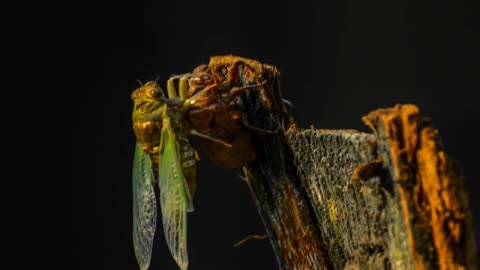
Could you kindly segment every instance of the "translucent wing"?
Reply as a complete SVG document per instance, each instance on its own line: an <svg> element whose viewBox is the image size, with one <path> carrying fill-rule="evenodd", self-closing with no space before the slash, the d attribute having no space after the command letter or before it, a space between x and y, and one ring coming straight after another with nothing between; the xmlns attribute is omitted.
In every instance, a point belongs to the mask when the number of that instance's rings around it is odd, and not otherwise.
<svg viewBox="0 0 480 270"><path fill-rule="evenodd" d="M156 201L153 184L154 180L152 169L152 163L149 155L144 152L140 144L138 142L135 150L133 169L133 241L135 254L141 270L147 270L150 263L157 216Z"/></svg>
<svg viewBox="0 0 480 270"><path fill-rule="evenodd" d="M164 126L162 133L163 146L160 150L159 179L160 197L160 201L164 230L166 241L174 259L182 270L186 270L188 266L187 243L187 210L193 210L185 178L183 174L179 160L178 148L174 133L170 126Z"/></svg>

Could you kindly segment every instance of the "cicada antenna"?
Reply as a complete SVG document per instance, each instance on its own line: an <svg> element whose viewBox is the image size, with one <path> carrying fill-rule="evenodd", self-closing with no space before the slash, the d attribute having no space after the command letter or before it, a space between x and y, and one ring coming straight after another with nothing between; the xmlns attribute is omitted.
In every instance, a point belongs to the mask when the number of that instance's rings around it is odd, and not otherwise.
<svg viewBox="0 0 480 270"><path fill-rule="evenodd" d="M144 86L142 82L138 79L135 80L140 84L141 88L142 87Z"/></svg>

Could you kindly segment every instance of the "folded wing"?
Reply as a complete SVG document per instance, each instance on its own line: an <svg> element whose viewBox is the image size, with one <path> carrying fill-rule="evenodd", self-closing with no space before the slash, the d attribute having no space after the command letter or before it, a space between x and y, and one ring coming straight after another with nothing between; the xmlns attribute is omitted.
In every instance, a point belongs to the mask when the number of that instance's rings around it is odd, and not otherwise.
<svg viewBox="0 0 480 270"><path fill-rule="evenodd" d="M162 142L160 151L159 174L160 202L165 236L167 244L172 254L180 269L186 270L188 266L187 243L187 209L193 209L191 205L192 203L188 191L185 178L182 171L179 159L178 148L174 133L171 127L164 126L162 132Z"/></svg>
<svg viewBox="0 0 480 270"><path fill-rule="evenodd" d="M133 237L134 251L141 270L147 270L150 264L154 236L156 225L157 214L156 205L156 200L154 190L154 178L152 168L152 163L149 155L144 152L140 144L137 143L135 151L133 170Z"/></svg>

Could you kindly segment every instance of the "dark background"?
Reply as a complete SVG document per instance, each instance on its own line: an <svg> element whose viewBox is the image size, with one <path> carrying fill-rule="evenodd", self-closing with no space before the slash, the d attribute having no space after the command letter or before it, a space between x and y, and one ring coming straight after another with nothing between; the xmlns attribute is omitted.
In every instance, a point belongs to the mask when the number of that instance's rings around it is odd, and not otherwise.
<svg viewBox="0 0 480 270"><path fill-rule="evenodd" d="M283 95L295 105L291 111L300 126L337 129L350 128L368 132L360 117L375 109L402 103L413 103L419 106L423 114L431 117L439 131L447 153L462 164L474 216L480 217L479 201L475 195L479 190L477 165L479 104L476 96L480 85L478 77L479 46L474 39L474 8L467 2L457 1L447 4L435 1L325 1L317 3L296 1L245 1L212 3L203 1L149 1L88 3L84 1L58 4L17 2L16 6L7 7L5 45L8 70L16 73L4 80L9 139L7 197L9 233L14 239L11 259L18 270L29 264L53 269L137 269L131 241L131 168L135 138L131 129L131 91L138 86L137 79L144 82L158 77L164 83L170 74L188 72L214 55L235 54L277 66L281 73ZM251 234L263 234L264 230L246 186L238 177L239 171L215 167L204 157L198 164L196 211L189 216L189 244L190 269L277 269L268 240L253 240L237 248L233 244ZM162 237L158 234L151 269L176 269ZM480 233L480 218L476 218L477 241Z"/></svg>

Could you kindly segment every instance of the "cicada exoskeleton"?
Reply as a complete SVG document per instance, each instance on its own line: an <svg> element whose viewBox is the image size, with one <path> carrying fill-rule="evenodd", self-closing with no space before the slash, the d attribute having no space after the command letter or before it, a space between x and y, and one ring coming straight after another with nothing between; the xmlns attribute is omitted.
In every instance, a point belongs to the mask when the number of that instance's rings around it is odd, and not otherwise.
<svg viewBox="0 0 480 270"><path fill-rule="evenodd" d="M205 151L208 157L216 164L229 168L238 168L253 162L257 157L256 147L252 138L252 133L272 133L273 131L251 125L245 116L242 102L239 95L247 90L258 90L268 106L272 106L271 97L272 93L271 88L276 81L279 74L275 67L263 64L253 60L234 56L212 57L209 64L197 67L188 78L189 83L187 96L189 101L187 117L191 128L215 138L219 139L229 144L219 144L209 140L204 140Z"/></svg>

